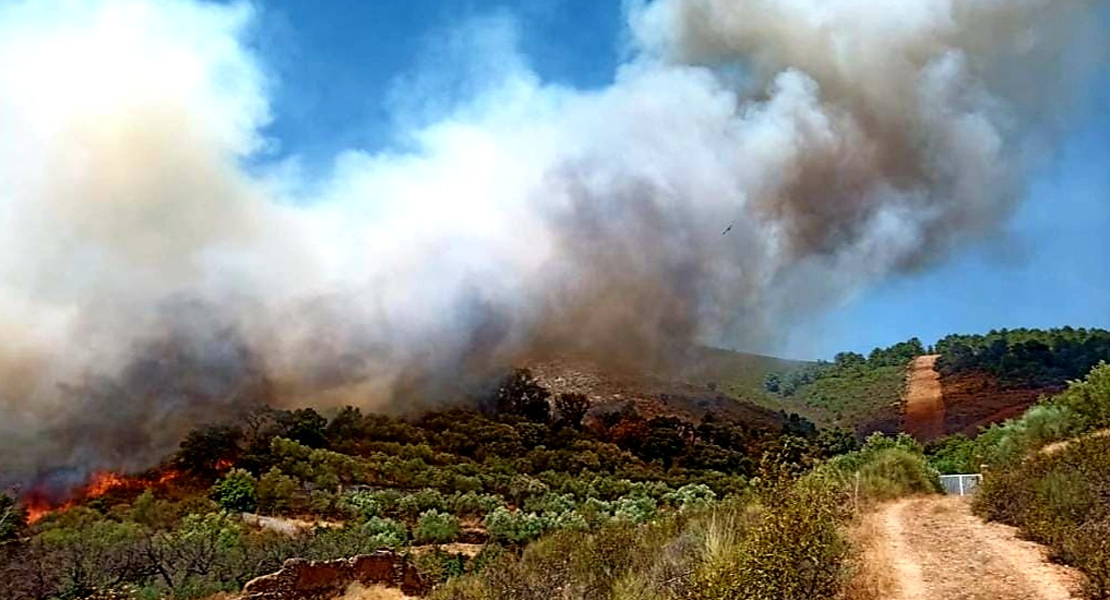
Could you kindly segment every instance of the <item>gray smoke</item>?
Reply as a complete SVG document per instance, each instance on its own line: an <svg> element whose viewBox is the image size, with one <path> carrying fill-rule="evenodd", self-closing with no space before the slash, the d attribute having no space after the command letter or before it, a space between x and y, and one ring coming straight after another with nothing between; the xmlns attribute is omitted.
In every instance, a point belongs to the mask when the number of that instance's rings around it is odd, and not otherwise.
<svg viewBox="0 0 1110 600"><path fill-rule="evenodd" d="M261 60L247 46L254 9L188 0L99 0L79 3L18 0L0 9L0 218L0 479L17 480L52 467L140 467L172 450L187 427L230 416L256 403L386 406L452 398L521 356L568 352L649 365L701 343L767 349L794 323L886 276L923 269L942 260L957 245L998 230L1023 194L1028 171L1051 145L1106 56L1105 2L1093 0L908 0L884 6L853 0L662 0L628 5L631 56L604 90L578 90L543 84L517 52L513 22L495 18L460 27L458 47L479 49L467 66L443 79L473 94L452 104L435 93L437 76L406 78L396 101L406 152L342 152L324 177L305 177L295 160L267 163L270 89Z"/></svg>

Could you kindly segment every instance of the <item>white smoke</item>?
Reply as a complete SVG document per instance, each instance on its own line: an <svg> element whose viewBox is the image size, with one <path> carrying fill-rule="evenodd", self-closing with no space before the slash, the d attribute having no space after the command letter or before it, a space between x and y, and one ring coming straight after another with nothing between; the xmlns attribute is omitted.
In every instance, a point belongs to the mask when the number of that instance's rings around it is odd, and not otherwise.
<svg viewBox="0 0 1110 600"><path fill-rule="evenodd" d="M0 6L0 246L0 436L7 440L0 473L69 465L135 465L172 448L184 427L232 413L245 401L383 403L404 394L436 395L452 383L535 351L573 351L650 361L698 343L767 347L789 323L892 273L919 269L941 260L953 245L999 228L1019 198L1032 157L1049 143L1104 57L1106 32L1096 0L909 0L885 6L853 0L657 0L628 6L633 52L606 89L585 91L545 85L516 50L511 20L482 21L462 29L460 47L479 47L479 57L447 80L472 92L463 102L444 101L434 78L408 77L397 89L407 151L342 152L326 177L306 180L291 163L267 164L270 87L263 62L245 43L255 15L249 4L219 5L194 0L19 0Z"/></svg>

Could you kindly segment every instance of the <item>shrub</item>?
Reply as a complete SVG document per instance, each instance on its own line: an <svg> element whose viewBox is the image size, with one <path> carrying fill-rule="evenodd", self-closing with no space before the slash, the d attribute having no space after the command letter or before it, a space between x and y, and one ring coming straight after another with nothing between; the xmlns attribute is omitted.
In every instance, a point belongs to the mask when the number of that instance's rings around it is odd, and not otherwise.
<svg viewBox="0 0 1110 600"><path fill-rule="evenodd" d="M1050 546L1058 557L1084 571L1088 575L1090 596L1100 598L1110 595L1110 511L1105 499L1110 497L1110 438L1102 437L1079 438L1057 452L1036 454L1002 469L993 469L987 472L981 489L975 499L974 508L980 515L1020 527L1024 536Z"/></svg>
<svg viewBox="0 0 1110 600"><path fill-rule="evenodd" d="M519 544L527 542L537 538L547 529L544 519L533 513L512 512L503 507L499 507L486 517L484 524L489 534L494 540L503 541Z"/></svg>
<svg viewBox="0 0 1110 600"><path fill-rule="evenodd" d="M720 566L703 571L697 578L690 597L702 600L746 599L757 600L813 600L834 598L838 592L848 548L838 529L844 516L838 489L826 481L812 478L794 485L775 484L763 494L761 510L755 524L732 551L731 560Z"/></svg>
<svg viewBox="0 0 1110 600"><path fill-rule="evenodd" d="M369 519L383 514L383 507L374 494L366 492L356 492L345 495L343 500L349 511L365 519Z"/></svg>
<svg viewBox="0 0 1110 600"><path fill-rule="evenodd" d="M572 511L559 514L553 517L548 518L549 529L561 531L585 531L590 529L590 523L578 512Z"/></svg>
<svg viewBox="0 0 1110 600"><path fill-rule="evenodd" d="M584 394L570 393L559 394L556 400L556 405L561 421L565 424L575 429L580 429L584 418L590 407L590 401Z"/></svg>
<svg viewBox="0 0 1110 600"><path fill-rule="evenodd" d="M250 473L242 469L237 469L230 472L221 480L214 485L211 491L211 496L222 509L234 512L252 512L258 507L258 499L256 489L256 481Z"/></svg>
<svg viewBox="0 0 1110 600"><path fill-rule="evenodd" d="M370 538L369 544L377 548L399 549L407 544L408 533L404 524L394 520L375 516L368 519L362 527L362 532Z"/></svg>
<svg viewBox="0 0 1110 600"><path fill-rule="evenodd" d="M673 492L664 495L664 500L668 503L682 510L697 509L704 508L716 500L716 495L706 484L688 484Z"/></svg>
<svg viewBox="0 0 1110 600"><path fill-rule="evenodd" d="M457 516L463 517L468 516L484 516L503 504L503 500L497 496L469 491L464 493L456 493L446 499L446 505L449 511Z"/></svg>
<svg viewBox="0 0 1110 600"><path fill-rule="evenodd" d="M538 497L534 496L528 499L524 504L524 510L528 512L536 512L546 516L552 517L573 511L576 507L573 495L569 494L554 494L550 493Z"/></svg>
<svg viewBox="0 0 1110 600"><path fill-rule="evenodd" d="M397 510L408 519L415 519L421 514L430 510L442 511L446 511L446 504L444 496L438 490L420 490L419 491L402 497L397 501Z"/></svg>
<svg viewBox="0 0 1110 600"><path fill-rule="evenodd" d="M620 520L625 520L635 523L644 523L650 520L655 516L657 507L656 501L652 498L644 496L626 496L618 500L614 505L613 518Z"/></svg>
<svg viewBox="0 0 1110 600"><path fill-rule="evenodd" d="M446 552L437 547L433 552L418 553L415 557L415 566L426 579L434 584L442 583L464 574L467 563L466 555Z"/></svg>
<svg viewBox="0 0 1110 600"><path fill-rule="evenodd" d="M961 474L978 472L979 468L977 443L961 434L941 438L930 443L926 451L929 458L929 465L942 474Z"/></svg>
<svg viewBox="0 0 1110 600"><path fill-rule="evenodd" d="M942 490L936 473L928 464L923 455L900 448L887 448L872 455L868 461L858 470L858 493L863 497L875 500L886 500L914 494L937 493Z"/></svg>
<svg viewBox="0 0 1110 600"><path fill-rule="evenodd" d="M451 541L458 535L460 528L458 519L453 515L432 509L421 514L414 532L414 536L418 542L441 544Z"/></svg>
<svg viewBox="0 0 1110 600"><path fill-rule="evenodd" d="M259 511L265 514L284 514L294 511L300 507L303 501L303 494L301 484L297 479L284 474L280 469L274 467L259 479L257 486L258 506Z"/></svg>
<svg viewBox="0 0 1110 600"><path fill-rule="evenodd" d="M1083 381L1071 382L1066 390L1056 399L1057 403L1075 414L1079 429L1083 431L1091 431L1110 427L1110 365L1105 362L1101 362L1091 370Z"/></svg>
<svg viewBox="0 0 1110 600"><path fill-rule="evenodd" d="M11 539L16 537L20 531L25 525L25 516L22 509L13 498L4 493L0 493L0 542Z"/></svg>
<svg viewBox="0 0 1110 600"><path fill-rule="evenodd" d="M612 507L610 503L591 497L582 503L577 511L588 524L591 528L598 527L609 520L612 515Z"/></svg>
<svg viewBox="0 0 1110 600"><path fill-rule="evenodd" d="M580 598L586 600L767 599L805 600L833 598L843 574L842 564L846 548L837 531L843 515L836 488L811 482L803 485L784 483L764 493L759 506L736 503L717 504L703 511L664 514L649 523L637 525L629 520L614 521L594 531L556 531L528 545L519 555L501 553L479 571L451 581L432 594L434 600L463 600ZM508 519L512 513L499 508L489 520ZM646 497L628 497L629 503ZM598 503L587 499L583 507Z"/></svg>

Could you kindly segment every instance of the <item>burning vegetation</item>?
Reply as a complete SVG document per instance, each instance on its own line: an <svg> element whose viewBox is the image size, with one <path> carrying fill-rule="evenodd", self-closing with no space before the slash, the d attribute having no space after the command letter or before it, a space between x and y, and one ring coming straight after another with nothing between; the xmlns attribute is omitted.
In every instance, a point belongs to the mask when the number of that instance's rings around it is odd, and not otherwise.
<svg viewBox="0 0 1110 600"><path fill-rule="evenodd" d="M71 508L94 500L107 498L116 501L130 501L145 491L164 492L166 487L180 479L181 473L173 468L157 469L149 474L133 476L107 471L95 472L89 477L87 482L70 489L58 491L56 484L42 484L38 486L32 486L25 492L19 495L28 524L34 525L50 514L63 512ZM223 469L230 468L230 462Z"/></svg>

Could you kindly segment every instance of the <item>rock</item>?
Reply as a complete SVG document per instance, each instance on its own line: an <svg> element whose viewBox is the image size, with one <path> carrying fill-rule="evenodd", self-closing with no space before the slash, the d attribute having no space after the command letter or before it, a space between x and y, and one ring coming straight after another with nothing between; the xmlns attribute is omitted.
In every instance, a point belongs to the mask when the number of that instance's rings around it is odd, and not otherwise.
<svg viewBox="0 0 1110 600"><path fill-rule="evenodd" d="M331 561L313 561L297 558L287 560L280 571L251 580L243 589L243 600L328 600L339 596L354 582L369 586L382 586L399 588L408 595L419 595L427 593L430 587L423 576L405 557L390 551L380 551L373 554Z"/></svg>

